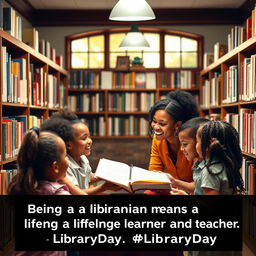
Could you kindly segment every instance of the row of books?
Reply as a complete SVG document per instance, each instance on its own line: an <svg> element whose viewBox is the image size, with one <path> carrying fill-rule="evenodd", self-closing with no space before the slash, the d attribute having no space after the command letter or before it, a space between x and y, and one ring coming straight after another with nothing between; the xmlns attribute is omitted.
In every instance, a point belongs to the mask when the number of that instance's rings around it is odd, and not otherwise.
<svg viewBox="0 0 256 256"><path fill-rule="evenodd" d="M43 67L35 67L34 64L30 64L30 72L29 72L31 83L31 88L30 99L31 105L38 106L43 106L51 108L55 108L59 107L58 94L58 80L56 76L52 74L47 74L46 69L45 71ZM61 102L64 99L60 99Z"/></svg>
<svg viewBox="0 0 256 256"><path fill-rule="evenodd" d="M102 116L101 116L97 118L81 118L81 120L88 124L90 128L90 134L93 136L147 136L149 133L149 124L147 119L142 117L138 117L133 115L130 115L126 117L119 117L109 116L108 118L108 122L106 125L106 119Z"/></svg>
<svg viewBox="0 0 256 256"><path fill-rule="evenodd" d="M199 83L198 78L198 72L191 71L187 70L180 70L182 71L170 72L162 72L161 75L161 83L160 87L162 88L181 89L187 89L198 88Z"/></svg>
<svg viewBox="0 0 256 256"><path fill-rule="evenodd" d="M114 72L110 71L92 72L84 70L78 70L76 71L70 71L69 78L69 88L101 89L131 89L136 88L157 89L157 72ZM160 72L161 80L160 88L185 89L198 88L198 73L193 71L185 70L174 72Z"/></svg>
<svg viewBox="0 0 256 256"><path fill-rule="evenodd" d="M108 120L108 135L111 136L144 136L148 135L149 131L149 125L148 120L142 117L136 117L132 115L128 116L130 117L109 117Z"/></svg>
<svg viewBox="0 0 256 256"><path fill-rule="evenodd" d="M17 116L13 117L3 117L2 124L2 145L1 160L3 161L9 159L7 158L12 158L16 156L20 147L25 133L27 129L27 116Z"/></svg>
<svg viewBox="0 0 256 256"><path fill-rule="evenodd" d="M221 77L219 73L220 72L214 72L213 77L213 78L209 80L205 80L203 85L202 88L202 102L201 107L205 108L214 106L218 106L220 105L220 101L221 83Z"/></svg>
<svg viewBox="0 0 256 256"><path fill-rule="evenodd" d="M256 97L256 71L256 53L249 58L244 58L244 60L241 64L241 76L242 74L241 80L241 84L239 96L239 100L242 101L247 101L254 100Z"/></svg>
<svg viewBox="0 0 256 256"><path fill-rule="evenodd" d="M236 26L232 28L231 29L231 33L228 34L228 51L230 51L235 48L237 47L248 39L246 35L246 33L247 33L245 28L241 26Z"/></svg>
<svg viewBox="0 0 256 256"><path fill-rule="evenodd" d="M143 112L148 112L151 106L154 104L155 100L155 94L153 93L149 93L143 92L141 93L112 93L108 94L108 111L111 112L134 112L138 111Z"/></svg>
<svg viewBox="0 0 256 256"><path fill-rule="evenodd" d="M39 33L37 29L33 28L28 28L23 30L23 42L30 46L45 56L50 59L63 68L63 57L61 56L56 56L56 49L52 47L51 46L49 41L42 39L39 40Z"/></svg>
<svg viewBox="0 0 256 256"><path fill-rule="evenodd" d="M239 110L239 114L235 113L228 113L225 118L226 121L232 124L232 125L238 132L239 133L240 145L242 151L247 153L256 155L256 139L255 141L256 135L256 110L242 108Z"/></svg>
<svg viewBox="0 0 256 256"><path fill-rule="evenodd" d="M92 72L84 70L78 70L76 71L70 71L69 76L69 88L92 89L122 89L139 88L156 89L156 72L114 72L110 71Z"/></svg>
<svg viewBox="0 0 256 256"><path fill-rule="evenodd" d="M96 94L88 93L82 93L84 94L73 95L69 95L68 98L68 105L70 110L76 112L100 112L104 111L104 94L102 93L94 93Z"/></svg>
<svg viewBox="0 0 256 256"><path fill-rule="evenodd" d="M14 175L16 175L17 171L16 167L15 169L1 170L0 173L0 195L5 195L7 194L7 190L8 186L10 183Z"/></svg>
<svg viewBox="0 0 256 256"><path fill-rule="evenodd" d="M14 37L21 41L22 41L22 19L21 17L17 15L16 11L11 7L3 7L3 0L0 1L1 14L2 14L0 18L0 25L3 30L9 33Z"/></svg>
<svg viewBox="0 0 256 256"><path fill-rule="evenodd" d="M238 98L238 67L237 65L233 65L229 67L229 68L223 75L223 96L222 103L232 103L237 102Z"/></svg>
<svg viewBox="0 0 256 256"><path fill-rule="evenodd" d="M23 104L27 104L27 63L26 59L22 58L12 58L11 54L7 52L7 48L3 46L1 48L2 55L1 56L2 63L1 67L2 79L2 101L7 102Z"/></svg>
<svg viewBox="0 0 256 256"><path fill-rule="evenodd" d="M29 129L33 127L40 127L44 119L43 117L39 117L37 116L31 115L27 117L26 115L20 115L18 116L13 116L3 117L2 122L2 145L1 160L3 161L16 156L17 155L25 133L26 133L28 127L28 129Z"/></svg>
<svg viewBox="0 0 256 256"><path fill-rule="evenodd" d="M247 194L251 195L255 195L256 193L256 163L255 159L251 159L247 158L244 157L243 159L241 171L242 177L244 181L245 191L246 189Z"/></svg>
<svg viewBox="0 0 256 256"><path fill-rule="evenodd" d="M27 28L23 29L22 20L22 19L12 7L3 7L3 0L1 0L0 3L0 10L3 15L0 15L0 28L12 35L14 37L21 41L22 41L41 53L62 67L63 67L63 60L62 56L56 56L56 52L55 48L51 47L49 41L43 40L43 39L39 41L39 31L34 28Z"/></svg>

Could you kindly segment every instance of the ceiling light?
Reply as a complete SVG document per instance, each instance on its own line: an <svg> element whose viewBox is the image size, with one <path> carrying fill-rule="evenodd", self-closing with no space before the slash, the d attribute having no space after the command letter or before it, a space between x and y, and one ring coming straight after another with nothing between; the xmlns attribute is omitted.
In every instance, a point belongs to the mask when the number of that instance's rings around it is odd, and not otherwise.
<svg viewBox="0 0 256 256"><path fill-rule="evenodd" d="M127 34L121 43L119 47L119 48L127 50L131 50L135 49L142 50L150 47L149 43L141 32L139 32L137 25L132 25L131 27L131 31L127 33Z"/></svg>
<svg viewBox="0 0 256 256"><path fill-rule="evenodd" d="M155 19L155 15L152 9L148 3L144 0L119 0L112 10L109 17L110 20L121 21L140 21L151 20Z"/></svg>

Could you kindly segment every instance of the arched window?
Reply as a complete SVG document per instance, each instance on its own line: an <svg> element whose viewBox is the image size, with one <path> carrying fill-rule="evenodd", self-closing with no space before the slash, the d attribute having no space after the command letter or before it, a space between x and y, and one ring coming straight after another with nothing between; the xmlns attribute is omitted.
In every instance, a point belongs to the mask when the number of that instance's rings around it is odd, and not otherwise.
<svg viewBox="0 0 256 256"><path fill-rule="evenodd" d="M202 55L203 37L199 35L183 32L152 28L146 28L144 27L139 29L144 35L150 45L150 48L146 50L137 50L130 51L122 50L118 47L126 34L131 29L127 28L119 28L96 31L92 31L69 36L66 38L67 60L67 69L115 69L117 56L129 56L131 61L136 56L143 58L145 68L152 69L194 69L199 70L202 66Z"/></svg>

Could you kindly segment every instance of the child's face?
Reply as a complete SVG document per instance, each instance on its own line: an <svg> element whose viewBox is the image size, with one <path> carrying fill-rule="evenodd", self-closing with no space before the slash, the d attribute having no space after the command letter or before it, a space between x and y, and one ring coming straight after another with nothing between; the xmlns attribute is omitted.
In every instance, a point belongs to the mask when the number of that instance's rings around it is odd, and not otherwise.
<svg viewBox="0 0 256 256"><path fill-rule="evenodd" d="M58 166L58 171L57 175L59 175L57 178L58 180L65 177L66 176L66 172L69 165L69 161L68 159L66 150L66 146L64 142L61 138L58 138L57 142L57 146L60 154L60 158L57 162Z"/></svg>
<svg viewBox="0 0 256 256"><path fill-rule="evenodd" d="M175 122L173 118L164 110L157 110L154 115L153 120L151 123L151 127L154 133L157 140L169 139L170 138L174 136L175 128Z"/></svg>
<svg viewBox="0 0 256 256"><path fill-rule="evenodd" d="M182 150L185 156L188 160L192 160L199 156L198 155L196 149L196 140L190 136L191 127L186 129L182 130L178 135L180 141L181 147L181 152Z"/></svg>
<svg viewBox="0 0 256 256"><path fill-rule="evenodd" d="M69 149L69 152L74 159L78 158L83 155L89 156L91 153L92 140L90 137L90 133L88 128L85 124L81 122L82 123L76 123L71 126L74 128L74 140L69 143L70 145L68 149Z"/></svg>
<svg viewBox="0 0 256 256"><path fill-rule="evenodd" d="M203 157L202 150L201 140L201 136L202 128L200 128L197 130L196 139L196 150L198 154L200 160L201 159L202 161Z"/></svg>

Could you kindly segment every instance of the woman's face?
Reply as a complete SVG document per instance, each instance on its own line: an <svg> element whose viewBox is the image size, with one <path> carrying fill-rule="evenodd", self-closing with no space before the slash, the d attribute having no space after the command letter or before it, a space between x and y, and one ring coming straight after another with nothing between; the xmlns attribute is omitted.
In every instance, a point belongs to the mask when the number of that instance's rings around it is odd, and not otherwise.
<svg viewBox="0 0 256 256"><path fill-rule="evenodd" d="M196 140L190 136L191 128L187 128L178 133L180 134L177 136L179 137L181 148L181 152L182 150L185 156L188 160L192 160L199 156L198 155L196 149Z"/></svg>
<svg viewBox="0 0 256 256"><path fill-rule="evenodd" d="M153 119L151 123L151 127L153 132L154 133L157 140L169 139L173 137L174 137L175 131L176 126L177 126L173 118L164 110L157 110L154 115Z"/></svg>

